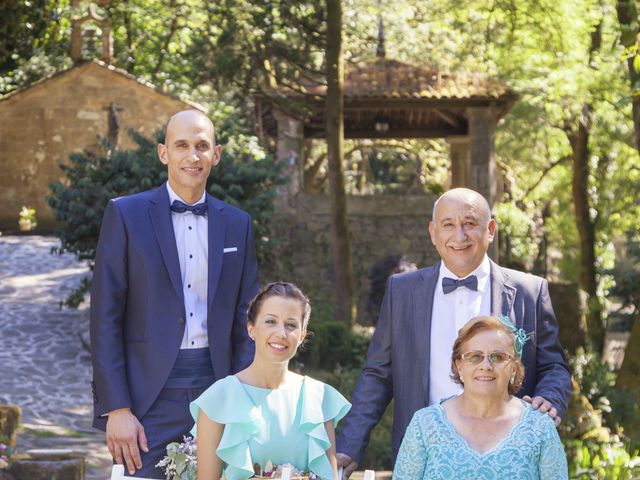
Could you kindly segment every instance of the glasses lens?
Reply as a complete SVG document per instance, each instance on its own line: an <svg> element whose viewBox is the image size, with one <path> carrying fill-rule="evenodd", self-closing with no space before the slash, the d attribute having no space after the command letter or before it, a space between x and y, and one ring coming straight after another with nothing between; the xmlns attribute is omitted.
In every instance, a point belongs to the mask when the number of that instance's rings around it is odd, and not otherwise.
<svg viewBox="0 0 640 480"><path fill-rule="evenodd" d="M490 354L489 355L489 361L494 364L500 364L505 362L510 359L509 355L503 352L494 352Z"/></svg>
<svg viewBox="0 0 640 480"><path fill-rule="evenodd" d="M480 352L471 352L467 353L463 356L465 360L472 364L477 364L481 363L484 357L484 355Z"/></svg>

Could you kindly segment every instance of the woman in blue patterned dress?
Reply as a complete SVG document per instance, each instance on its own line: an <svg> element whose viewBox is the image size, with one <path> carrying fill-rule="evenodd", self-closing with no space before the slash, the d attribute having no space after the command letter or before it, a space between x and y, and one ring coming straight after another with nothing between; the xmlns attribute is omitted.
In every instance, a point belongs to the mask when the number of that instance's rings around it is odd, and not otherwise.
<svg viewBox="0 0 640 480"><path fill-rule="evenodd" d="M218 480L224 475L225 480L240 480L252 477L256 471L266 469L268 463L293 465L297 470L311 472L323 480L334 480L338 477L335 453L335 425L350 409L350 403L331 386L288 370L288 364L305 338L311 309L308 298L296 287L289 283L272 283L262 289L249 305L247 329L250 337L255 343L255 356L251 365L238 373L217 381L191 404L191 414L197 423L192 432L197 437L197 480Z"/></svg>
<svg viewBox="0 0 640 480"><path fill-rule="evenodd" d="M568 478L566 457L553 421L549 416L534 409L526 402L513 396L522 385L524 370L521 360L522 348L529 336L521 329L516 329L507 317L475 317L460 330L453 347L451 367L452 379L463 386L463 393L416 412L406 432L397 457L393 476L394 480L477 479L562 480Z"/></svg>

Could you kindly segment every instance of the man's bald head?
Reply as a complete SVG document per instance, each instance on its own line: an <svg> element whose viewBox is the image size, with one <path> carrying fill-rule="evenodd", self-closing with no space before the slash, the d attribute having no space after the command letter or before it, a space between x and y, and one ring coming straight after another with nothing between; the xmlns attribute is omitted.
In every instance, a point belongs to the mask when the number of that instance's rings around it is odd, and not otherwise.
<svg viewBox="0 0 640 480"><path fill-rule="evenodd" d="M184 120L194 120L205 121L210 127L212 136L211 140L213 145L215 142L215 130L212 120L204 113L195 109L186 109L176 113L170 117L166 124L165 128L164 143L165 145L169 143L169 139L172 127L177 122Z"/></svg>
<svg viewBox="0 0 640 480"><path fill-rule="evenodd" d="M439 203L445 203L449 200L453 200L459 202L469 204L475 206L480 217L484 219L488 222L491 217L491 210L488 201L479 193L471 189L459 187L461 188L454 188L442 194L436 201L433 206L432 219L435 220Z"/></svg>
<svg viewBox="0 0 640 480"><path fill-rule="evenodd" d="M444 264L449 270L460 278L464 278L472 272L483 262L490 244L493 240L496 228L496 221L492 219L489 205L485 198L477 192L464 188L455 188L441 195L434 205L432 220L429 224L429 230L432 242L436 248Z"/></svg>
<svg viewBox="0 0 640 480"><path fill-rule="evenodd" d="M222 146L215 144L215 134L213 124L207 116L198 110L191 109L179 112L172 116L168 121L165 134L165 144L158 144L158 156L161 162L167 166L168 172L168 183L171 188L182 200L188 203L194 203L202 197L211 169L220 163Z"/></svg>

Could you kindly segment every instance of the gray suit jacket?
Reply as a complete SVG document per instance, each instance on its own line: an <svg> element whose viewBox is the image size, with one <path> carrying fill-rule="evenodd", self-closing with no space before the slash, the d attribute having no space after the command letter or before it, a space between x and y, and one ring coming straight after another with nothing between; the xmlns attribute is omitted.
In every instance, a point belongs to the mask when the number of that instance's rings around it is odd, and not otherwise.
<svg viewBox="0 0 640 480"><path fill-rule="evenodd" d="M427 405L429 396L429 373L431 320L433 300L440 267L439 263L414 272L391 276L389 280L376 330L370 344L364 369L357 382L352 399L353 407L345 419L337 441L337 451L346 454L361 464L371 430L379 421L389 403L393 399L392 453L394 462L406 429L414 413ZM558 325L551 303L546 280L532 275L501 267L491 261L491 310L494 315L508 315L515 325L535 334L525 347L523 353L525 380L518 396L539 395L550 401L562 416L566 409L571 393L571 376L558 340ZM450 370L450 357L439 360L443 369Z"/></svg>

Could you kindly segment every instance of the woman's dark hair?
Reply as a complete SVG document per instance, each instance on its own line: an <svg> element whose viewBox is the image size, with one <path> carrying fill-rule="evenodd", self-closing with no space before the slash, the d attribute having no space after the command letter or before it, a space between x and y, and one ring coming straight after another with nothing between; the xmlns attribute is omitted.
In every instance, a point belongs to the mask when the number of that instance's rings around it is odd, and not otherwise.
<svg viewBox="0 0 640 480"><path fill-rule="evenodd" d="M255 325L258 313L265 300L271 297L279 297L297 300L302 304L303 310L302 327L306 328L308 323L311 311L311 304L308 298L298 287L291 283L285 282L273 282L263 287L249 304L247 315L247 322Z"/></svg>

